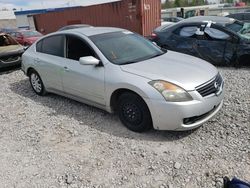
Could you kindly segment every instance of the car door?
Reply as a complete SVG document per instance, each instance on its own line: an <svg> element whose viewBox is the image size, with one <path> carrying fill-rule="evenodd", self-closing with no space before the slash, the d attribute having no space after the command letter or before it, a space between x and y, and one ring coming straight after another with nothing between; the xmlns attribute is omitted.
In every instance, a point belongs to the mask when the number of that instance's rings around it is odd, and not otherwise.
<svg viewBox="0 0 250 188"><path fill-rule="evenodd" d="M220 65L225 64L224 56L227 44L231 39L229 34L226 33L216 28L210 27L206 27L202 36L196 35L197 43L196 41L195 50L196 50L199 57L211 63L216 65Z"/></svg>
<svg viewBox="0 0 250 188"><path fill-rule="evenodd" d="M63 81L63 87L65 92L72 95L83 99L89 101L96 103L96 104L105 105L104 88L104 66L82 65L79 63L79 59L82 57L92 56L98 58L96 54L89 44L83 39L77 36L73 35L66 35L66 56L67 60L64 67L65 69L62 77Z"/></svg>
<svg viewBox="0 0 250 188"><path fill-rule="evenodd" d="M54 35L45 38L39 41L36 45L36 57L34 57L34 63L36 67L36 69L40 75L47 89L50 89L59 91L63 91L62 83L62 79L61 77L64 70L65 59L64 56L64 50L65 36L63 35Z"/></svg>
<svg viewBox="0 0 250 188"><path fill-rule="evenodd" d="M195 33L197 30L197 25L187 25L179 28L174 31L170 37L169 35L167 42L166 40L166 45L169 45L170 49L175 51L191 55L196 56L197 56L197 52L198 51L194 50L194 46L196 43L196 38L194 37Z"/></svg>

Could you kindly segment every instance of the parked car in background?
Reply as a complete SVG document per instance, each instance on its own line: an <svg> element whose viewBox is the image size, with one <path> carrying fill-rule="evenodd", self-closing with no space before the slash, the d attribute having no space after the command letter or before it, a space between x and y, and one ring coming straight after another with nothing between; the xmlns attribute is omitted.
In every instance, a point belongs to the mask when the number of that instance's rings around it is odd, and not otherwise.
<svg viewBox="0 0 250 188"><path fill-rule="evenodd" d="M72 25L68 25L63 27L58 30L58 31L62 31L72 29L81 28L88 27L92 27L92 26L85 24L76 24Z"/></svg>
<svg viewBox="0 0 250 188"><path fill-rule="evenodd" d="M21 61L21 57L24 51L23 47L14 40L10 35L2 33L0 33L0 69L6 67L14 66L16 65L20 65Z"/></svg>
<svg viewBox="0 0 250 188"><path fill-rule="evenodd" d="M231 18L226 17L208 16L199 16L195 17L189 18L170 26L156 29L152 34L151 40L158 44L160 47L180 52L199 57L215 65L226 65L233 66L250 65L249 58L250 60L250 24L241 22Z"/></svg>
<svg viewBox="0 0 250 188"><path fill-rule="evenodd" d="M179 22L180 21L184 19L180 17L165 17L167 18L162 18L161 26L162 25L166 25L167 24L168 25Z"/></svg>
<svg viewBox="0 0 250 188"><path fill-rule="evenodd" d="M223 88L223 80L217 69L210 64L198 58L183 54L170 51L164 52L157 46L141 36L127 30L116 28L90 27L57 32L46 36L27 49L23 56L22 69L29 78L32 87L35 93L39 95L43 95L47 92L52 92L92 105L110 112L117 112L122 123L130 130L140 132L145 131L153 127L160 130L186 130L196 128L208 120L218 112L222 105L224 91Z"/></svg>
<svg viewBox="0 0 250 188"><path fill-rule="evenodd" d="M244 22L250 23L250 12L245 12L243 13L236 13L227 15L226 17L233 18L241 21Z"/></svg>
<svg viewBox="0 0 250 188"><path fill-rule="evenodd" d="M18 31L13 31L8 33L17 41L22 45L25 46L29 46L31 45L37 40L43 36L40 32L32 30L16 30Z"/></svg>

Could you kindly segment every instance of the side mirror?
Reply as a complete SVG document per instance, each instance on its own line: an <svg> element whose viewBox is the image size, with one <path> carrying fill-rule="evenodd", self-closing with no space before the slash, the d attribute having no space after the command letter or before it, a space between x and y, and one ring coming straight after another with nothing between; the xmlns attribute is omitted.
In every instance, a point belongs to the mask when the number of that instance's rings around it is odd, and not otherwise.
<svg viewBox="0 0 250 188"><path fill-rule="evenodd" d="M100 62L101 61L92 56L85 56L87 57L82 57L79 59L79 63L82 65L99 65Z"/></svg>

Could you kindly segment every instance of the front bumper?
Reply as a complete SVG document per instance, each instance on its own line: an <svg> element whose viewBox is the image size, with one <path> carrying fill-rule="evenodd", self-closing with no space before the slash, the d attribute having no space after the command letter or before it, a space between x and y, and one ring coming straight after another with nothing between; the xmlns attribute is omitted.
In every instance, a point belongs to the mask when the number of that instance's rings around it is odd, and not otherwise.
<svg viewBox="0 0 250 188"><path fill-rule="evenodd" d="M144 98L148 106L151 113L154 128L158 130L172 130L181 131L193 129L198 127L210 119L219 111L223 104L224 91L223 89L220 95L215 95L215 94L202 98L197 91L190 92L194 99L194 100L186 102L168 102L164 100L155 100Z"/></svg>
<svg viewBox="0 0 250 188"><path fill-rule="evenodd" d="M0 61L0 68L10 67L20 65L21 63L21 55L19 58L13 61L6 62L1 60Z"/></svg>

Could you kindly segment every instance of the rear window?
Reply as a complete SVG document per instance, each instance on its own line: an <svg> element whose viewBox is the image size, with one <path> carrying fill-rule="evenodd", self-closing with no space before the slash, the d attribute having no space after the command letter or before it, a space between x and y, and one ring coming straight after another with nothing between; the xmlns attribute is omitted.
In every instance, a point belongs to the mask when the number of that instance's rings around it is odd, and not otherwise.
<svg viewBox="0 0 250 188"><path fill-rule="evenodd" d="M17 45L18 43L12 38L8 35L0 35L0 47L12 45Z"/></svg>
<svg viewBox="0 0 250 188"><path fill-rule="evenodd" d="M36 51L38 52L47 54L62 57L64 57L64 36L60 35L55 35L57 36L51 36L44 39L38 42L36 46Z"/></svg>

